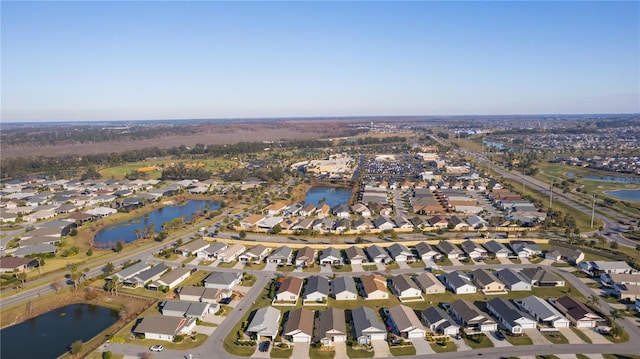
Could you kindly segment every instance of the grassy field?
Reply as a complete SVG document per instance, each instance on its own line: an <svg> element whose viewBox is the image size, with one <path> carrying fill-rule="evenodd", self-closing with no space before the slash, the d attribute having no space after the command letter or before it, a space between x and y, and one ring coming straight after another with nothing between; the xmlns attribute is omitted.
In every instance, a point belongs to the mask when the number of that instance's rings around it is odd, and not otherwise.
<svg viewBox="0 0 640 359"><path fill-rule="evenodd" d="M228 170L233 168L236 166L236 162L217 159L204 159L200 160L160 160L144 161L129 163L114 167L107 168L100 170L100 174L105 178L111 178L122 179L126 174L136 170L147 173L147 179L156 179L161 176L162 168L168 165L180 163L183 163L187 166L195 166L202 167L216 174L220 172L221 169Z"/></svg>
<svg viewBox="0 0 640 359"><path fill-rule="evenodd" d="M508 334L505 334L505 340L507 340L510 344L515 345L532 345L533 343L531 339L526 335L525 334L518 336L512 336Z"/></svg>
<svg viewBox="0 0 640 359"><path fill-rule="evenodd" d="M469 336L464 338L465 343L471 348L474 349L486 348L490 348L494 347L493 343L492 342L486 335L482 334L478 334L478 335Z"/></svg>
<svg viewBox="0 0 640 359"><path fill-rule="evenodd" d="M369 351L362 349L353 349L351 346L347 345L347 355L351 358L371 358L375 355L373 351Z"/></svg>
<svg viewBox="0 0 640 359"><path fill-rule="evenodd" d="M416 354L416 350L414 346L412 345L403 345L405 346L390 347L390 351L392 355L397 356L403 356L414 355Z"/></svg>
<svg viewBox="0 0 640 359"><path fill-rule="evenodd" d="M330 359L334 358L335 354L335 350L327 350L324 348L319 348L311 347L309 351L309 357L312 359Z"/></svg>

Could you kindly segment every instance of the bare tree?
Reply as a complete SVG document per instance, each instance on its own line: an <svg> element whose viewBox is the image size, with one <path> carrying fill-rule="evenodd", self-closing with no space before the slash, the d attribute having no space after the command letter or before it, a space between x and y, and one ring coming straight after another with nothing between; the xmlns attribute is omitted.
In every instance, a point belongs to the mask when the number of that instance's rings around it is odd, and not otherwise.
<svg viewBox="0 0 640 359"><path fill-rule="evenodd" d="M64 280L60 279L57 280L53 282L53 286L57 294L59 291L59 290L63 288L65 283Z"/></svg>

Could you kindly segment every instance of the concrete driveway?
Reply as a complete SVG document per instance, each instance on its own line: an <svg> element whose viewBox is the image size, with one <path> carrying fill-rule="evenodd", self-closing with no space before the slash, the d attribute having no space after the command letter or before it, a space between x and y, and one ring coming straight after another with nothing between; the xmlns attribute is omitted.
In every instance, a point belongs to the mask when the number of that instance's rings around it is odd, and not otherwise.
<svg viewBox="0 0 640 359"><path fill-rule="evenodd" d="M304 359L309 358L310 343L295 343L293 347L293 350L291 358L300 358Z"/></svg>
<svg viewBox="0 0 640 359"><path fill-rule="evenodd" d="M352 272L364 272L364 270L362 266L362 264L351 264L352 268Z"/></svg>
<svg viewBox="0 0 640 359"><path fill-rule="evenodd" d="M497 257L497 258L501 264L513 264L508 258L504 257Z"/></svg>
<svg viewBox="0 0 640 359"><path fill-rule="evenodd" d="M431 347L429 343L425 339L421 338L412 339L412 341L417 355L430 354L434 354L435 352Z"/></svg>
<svg viewBox="0 0 640 359"><path fill-rule="evenodd" d="M592 328L579 328L584 334L592 340L592 344L607 344L612 342L608 341L605 337L598 333Z"/></svg>
<svg viewBox="0 0 640 359"><path fill-rule="evenodd" d="M455 266L459 266L464 265L456 258L450 258L451 263Z"/></svg>
<svg viewBox="0 0 640 359"><path fill-rule="evenodd" d="M386 268L384 264L382 263L376 263L377 269L380 271L385 271Z"/></svg>
<svg viewBox="0 0 640 359"><path fill-rule="evenodd" d="M265 267L264 267L263 271L276 271L278 266L277 263L273 262L269 262L271 263L266 263Z"/></svg>
<svg viewBox="0 0 640 359"><path fill-rule="evenodd" d="M467 351L472 349L466 344L462 338L458 339L452 338L452 340L455 344L457 347L457 351Z"/></svg>
<svg viewBox="0 0 640 359"><path fill-rule="evenodd" d="M335 354L334 359L349 359L347 352L346 342L334 342L333 345L335 350Z"/></svg>
<svg viewBox="0 0 640 359"><path fill-rule="evenodd" d="M329 274L333 273L332 268L331 266L327 265L322 265L320 271L320 273Z"/></svg>
<svg viewBox="0 0 640 359"><path fill-rule="evenodd" d="M570 328L559 328L559 332L566 337L569 342L569 343L573 344L584 343L584 341Z"/></svg>
<svg viewBox="0 0 640 359"><path fill-rule="evenodd" d="M525 334L530 337L533 343L533 345L545 345L550 344L550 343L539 330L535 329L531 329L533 330L529 330L525 331Z"/></svg>
<svg viewBox="0 0 640 359"><path fill-rule="evenodd" d="M507 339L500 340L496 337L495 332L491 332L486 335L492 342L494 345L494 347L509 347L513 345L506 340Z"/></svg>
<svg viewBox="0 0 640 359"><path fill-rule="evenodd" d="M372 339L371 344L374 350L374 358L387 358L392 357L392 355L389 349L389 347L386 341L384 340L373 340Z"/></svg>
<svg viewBox="0 0 640 359"><path fill-rule="evenodd" d="M406 269L410 268L408 264L406 263L408 262L400 261L398 262L397 263L399 267L399 269Z"/></svg>

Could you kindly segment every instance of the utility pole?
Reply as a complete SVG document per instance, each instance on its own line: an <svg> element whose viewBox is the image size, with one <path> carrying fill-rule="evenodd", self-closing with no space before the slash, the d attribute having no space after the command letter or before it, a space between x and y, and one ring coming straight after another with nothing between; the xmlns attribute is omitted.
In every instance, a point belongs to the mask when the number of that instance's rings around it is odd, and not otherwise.
<svg viewBox="0 0 640 359"><path fill-rule="evenodd" d="M550 196L549 209L551 212L552 208L552 203L553 187L553 178L552 178L550 190Z"/></svg>
<svg viewBox="0 0 640 359"><path fill-rule="evenodd" d="M595 194L593 194L592 208L591 221L590 228L592 229L593 227L595 211Z"/></svg>

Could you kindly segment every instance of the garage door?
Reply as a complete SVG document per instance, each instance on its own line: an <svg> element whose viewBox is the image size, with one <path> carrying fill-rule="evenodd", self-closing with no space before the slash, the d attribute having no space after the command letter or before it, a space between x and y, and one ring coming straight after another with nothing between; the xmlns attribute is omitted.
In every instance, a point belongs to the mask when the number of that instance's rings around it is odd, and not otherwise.
<svg viewBox="0 0 640 359"><path fill-rule="evenodd" d="M409 339L419 338L423 338L425 337L425 333L423 332L411 332L407 334Z"/></svg>
<svg viewBox="0 0 640 359"><path fill-rule="evenodd" d="M345 342L346 340L346 336L340 335L336 336L333 336L332 339L334 342Z"/></svg>
<svg viewBox="0 0 640 359"><path fill-rule="evenodd" d="M381 334L370 334L369 336L370 340L385 340L385 334L383 333L379 333Z"/></svg>
<svg viewBox="0 0 640 359"><path fill-rule="evenodd" d="M293 338L293 342L297 342L308 343L310 342L310 337L306 336L294 336Z"/></svg>

